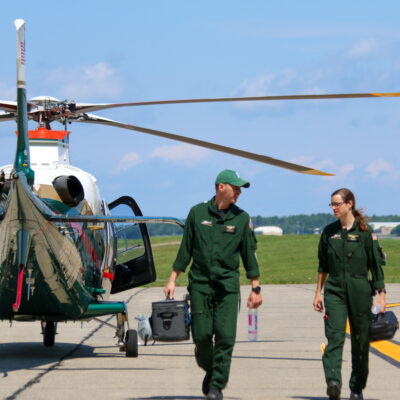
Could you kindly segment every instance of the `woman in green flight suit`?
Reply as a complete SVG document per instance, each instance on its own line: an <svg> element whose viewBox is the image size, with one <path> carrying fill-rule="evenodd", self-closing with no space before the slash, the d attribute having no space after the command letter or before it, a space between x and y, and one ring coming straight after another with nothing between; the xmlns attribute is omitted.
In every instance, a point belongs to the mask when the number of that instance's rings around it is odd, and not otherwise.
<svg viewBox="0 0 400 400"><path fill-rule="evenodd" d="M331 207L338 220L325 228L321 236L318 253L319 260L318 279L317 287L313 305L316 311L322 312L324 308L321 291L325 284L324 294L325 312L325 332L328 342L323 357L323 364L327 386L327 393L330 400L339 400L342 383L341 372L342 357L347 317L349 321L351 334L352 369L349 385L351 391L350 400L363 399L362 391L366 385L368 374L368 363L369 343L368 332L371 316L372 297L369 276L370 272L372 285L379 294L378 303L381 307L380 312L384 313L386 304L385 300L384 275L381 267L384 263L383 255L376 236L367 224L361 212L355 208L355 196L349 189L343 188L334 192L331 197Z"/></svg>

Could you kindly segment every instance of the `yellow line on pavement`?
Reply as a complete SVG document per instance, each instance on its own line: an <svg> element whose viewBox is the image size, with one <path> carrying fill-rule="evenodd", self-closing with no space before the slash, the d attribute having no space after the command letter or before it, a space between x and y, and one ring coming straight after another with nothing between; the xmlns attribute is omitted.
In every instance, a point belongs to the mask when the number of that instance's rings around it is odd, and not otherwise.
<svg viewBox="0 0 400 400"><path fill-rule="evenodd" d="M395 306L400 306L400 303L390 303L392 304L388 304L387 303L386 308L397 307Z"/></svg>
<svg viewBox="0 0 400 400"><path fill-rule="evenodd" d="M370 343L370 346L378 351L383 354L389 357L398 362L400 362L400 347L398 344L385 340L381 341L377 341Z"/></svg>

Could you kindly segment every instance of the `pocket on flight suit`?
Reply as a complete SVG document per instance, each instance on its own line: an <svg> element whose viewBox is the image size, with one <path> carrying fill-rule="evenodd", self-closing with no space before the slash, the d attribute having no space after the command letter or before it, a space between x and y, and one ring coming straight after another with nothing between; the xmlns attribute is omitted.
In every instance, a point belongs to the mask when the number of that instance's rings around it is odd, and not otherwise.
<svg viewBox="0 0 400 400"><path fill-rule="evenodd" d="M371 293L370 286L367 276L359 275L352 273L349 278L347 283L349 300L349 306L351 314L355 317L370 318L372 302L372 298Z"/></svg>
<svg viewBox="0 0 400 400"><path fill-rule="evenodd" d="M197 291L192 290L190 293L191 313L191 324L192 334L194 341L202 341L207 340L211 337L213 333L212 326L212 319L211 312L209 301L210 295L204 294Z"/></svg>
<svg viewBox="0 0 400 400"><path fill-rule="evenodd" d="M353 235L352 238L347 240L346 245L346 249L349 265L350 263L350 269L352 272L354 274L362 277L367 275L368 271L368 257L367 253L365 249L365 244L358 235Z"/></svg>

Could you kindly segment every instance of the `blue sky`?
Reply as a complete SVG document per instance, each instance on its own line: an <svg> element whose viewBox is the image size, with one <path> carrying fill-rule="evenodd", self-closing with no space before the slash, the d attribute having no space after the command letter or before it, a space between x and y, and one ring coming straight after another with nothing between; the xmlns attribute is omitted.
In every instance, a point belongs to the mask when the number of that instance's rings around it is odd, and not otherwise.
<svg viewBox="0 0 400 400"><path fill-rule="evenodd" d="M13 22L18 17L26 20L27 86L28 98L44 95L84 102L99 103L213 97L324 93L379 92L400 92L400 3L394 1L376 2L354 1L200 1L83 1L78 4L44 0L37 3L29 1L5 2L0 15L1 59L0 70L0 100L15 100L15 30ZM304 175L232 156L134 132L104 126L71 124L71 163L90 172L97 178L103 196L108 202L127 193L135 198L146 215L186 217L191 206L212 196L214 179L221 169L234 169L251 182L250 190L244 189L238 204L252 215L272 216L329 212L330 193L340 187L349 187L356 194L358 205L369 215L400 214L399 107L400 98L388 99L369 99L271 102L267 103L219 103L158 106L117 109L98 112L102 116L123 122L174 133L239 148L335 173L333 178ZM15 122L2 122L0 126L0 165L12 163L15 149ZM62 125L54 124L52 129L62 129Z"/></svg>

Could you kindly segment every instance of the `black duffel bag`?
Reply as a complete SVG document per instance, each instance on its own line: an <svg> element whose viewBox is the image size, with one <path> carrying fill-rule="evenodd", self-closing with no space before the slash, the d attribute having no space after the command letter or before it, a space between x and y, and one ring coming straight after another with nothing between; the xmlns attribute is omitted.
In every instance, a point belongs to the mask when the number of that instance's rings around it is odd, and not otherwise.
<svg viewBox="0 0 400 400"><path fill-rule="evenodd" d="M395 314L391 311L388 311L384 313L373 314L369 328L369 338L370 342L382 340L389 340L393 338L397 329L399 328L399 324Z"/></svg>

